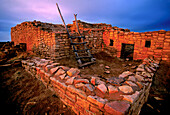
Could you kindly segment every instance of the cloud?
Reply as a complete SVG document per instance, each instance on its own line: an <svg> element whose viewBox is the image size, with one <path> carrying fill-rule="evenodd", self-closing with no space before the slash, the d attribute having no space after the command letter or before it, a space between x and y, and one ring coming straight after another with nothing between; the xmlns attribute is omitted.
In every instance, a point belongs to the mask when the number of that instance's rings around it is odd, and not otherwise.
<svg viewBox="0 0 170 115"><path fill-rule="evenodd" d="M65 20L66 24L71 23L74 19L73 13L78 13L78 19L93 23L107 23L116 26L124 28L128 28L133 31L159 30L161 28L166 30L170 30L170 26L168 25L170 18L169 11L170 13L170 0L104 0L106 1L100 0L0 0L0 31L10 31L10 28L15 25L22 22L27 21L39 20L40 21L52 23L62 23L56 6L56 2L58 2L60 9Z"/></svg>

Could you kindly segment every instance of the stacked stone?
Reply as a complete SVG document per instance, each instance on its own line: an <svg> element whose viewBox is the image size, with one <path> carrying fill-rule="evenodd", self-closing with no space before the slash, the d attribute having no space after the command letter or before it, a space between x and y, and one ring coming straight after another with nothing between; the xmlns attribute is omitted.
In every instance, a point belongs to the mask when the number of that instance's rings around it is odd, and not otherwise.
<svg viewBox="0 0 170 115"><path fill-rule="evenodd" d="M19 45L19 43L26 43L27 45L27 50L32 50L32 48L35 42L36 44L37 40L37 35L36 37L38 30L37 28L33 26L31 22L24 22L20 24L19 24L16 26L11 28L11 40L15 42L14 43L15 45Z"/></svg>
<svg viewBox="0 0 170 115"><path fill-rule="evenodd" d="M139 114L140 110L143 105L147 100L149 93L150 88L154 74L159 66L159 61L155 61L153 57L151 57L144 59L143 63L139 65L137 69L136 68L136 73L134 73L127 71L124 72L117 77L106 78L98 76L98 77L90 75L81 75L79 69L75 68L71 68L64 66L59 66L61 65L50 60L42 59L35 57L36 58L31 58L27 60L22 60L22 66L34 76L42 81L45 86L55 92L65 104L71 107L73 111L77 114L108 114L106 115L113 114L135 114L133 115Z"/></svg>
<svg viewBox="0 0 170 115"><path fill-rule="evenodd" d="M129 44L134 44L134 50L133 59L137 60L138 59L143 59L148 56L151 55L152 55L156 58L160 58L163 60L170 62L170 41L170 31L164 31L164 30L149 32L140 32L142 33L136 32L120 31L117 29L112 29L108 30L105 30L103 33L103 40L107 47L116 48L117 52L117 56L120 57L121 55L121 53L122 43ZM146 42L146 41L150 41L150 46L148 47L145 46ZM109 46L110 44L110 39L114 41L114 42L113 46Z"/></svg>

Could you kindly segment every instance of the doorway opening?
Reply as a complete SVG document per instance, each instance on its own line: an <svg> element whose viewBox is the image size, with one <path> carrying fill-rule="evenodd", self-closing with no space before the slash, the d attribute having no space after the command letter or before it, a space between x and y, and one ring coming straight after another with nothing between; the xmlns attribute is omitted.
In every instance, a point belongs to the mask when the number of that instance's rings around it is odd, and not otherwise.
<svg viewBox="0 0 170 115"><path fill-rule="evenodd" d="M121 58L125 59L128 58L129 60L133 60L134 44L128 44L122 43L121 52Z"/></svg>

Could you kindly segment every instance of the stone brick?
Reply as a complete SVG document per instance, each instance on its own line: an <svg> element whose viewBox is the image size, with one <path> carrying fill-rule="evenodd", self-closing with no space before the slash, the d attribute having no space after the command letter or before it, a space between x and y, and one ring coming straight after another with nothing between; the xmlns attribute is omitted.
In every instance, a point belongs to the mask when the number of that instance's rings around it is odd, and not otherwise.
<svg viewBox="0 0 170 115"><path fill-rule="evenodd" d="M126 71L119 75L120 78L124 78L130 76L128 75L133 75L133 73L129 71Z"/></svg>
<svg viewBox="0 0 170 115"><path fill-rule="evenodd" d="M123 115L127 114L128 110L129 110L130 104L126 103L128 102L122 101L114 101L106 103L104 109L109 113L115 115Z"/></svg>
<svg viewBox="0 0 170 115"><path fill-rule="evenodd" d="M91 80L91 82L94 86L96 83L96 77L92 77Z"/></svg>
<svg viewBox="0 0 170 115"><path fill-rule="evenodd" d="M64 84L66 83L63 83L58 80L55 79L57 78L51 77L50 76L50 80L61 88L65 90L66 90L67 86L67 85Z"/></svg>
<svg viewBox="0 0 170 115"><path fill-rule="evenodd" d="M96 88L102 92L104 95L107 91L107 87L103 84L101 84L96 87Z"/></svg>
<svg viewBox="0 0 170 115"><path fill-rule="evenodd" d="M90 103L86 100L82 98L81 99L78 95L77 98L76 104L77 104L82 107L86 109L87 110L89 110L89 107Z"/></svg>
<svg viewBox="0 0 170 115"><path fill-rule="evenodd" d="M130 81L125 81L126 84L132 87L138 87L136 84Z"/></svg>
<svg viewBox="0 0 170 115"><path fill-rule="evenodd" d="M91 92L95 91L94 90L94 86L93 86L90 84L85 84L86 90L86 91Z"/></svg>
<svg viewBox="0 0 170 115"><path fill-rule="evenodd" d="M120 77L110 77L112 78L108 78L107 81L108 82L112 84L113 85L119 85L122 81L123 83L124 79Z"/></svg>
<svg viewBox="0 0 170 115"><path fill-rule="evenodd" d="M76 102L76 95L71 93L72 92L66 91L66 95L71 98L73 102Z"/></svg>
<svg viewBox="0 0 170 115"><path fill-rule="evenodd" d="M118 92L118 88L114 86L110 85L108 87L109 94L115 93Z"/></svg>
<svg viewBox="0 0 170 115"><path fill-rule="evenodd" d="M136 82L136 83L139 87L141 90L143 87L143 86L142 82Z"/></svg>
<svg viewBox="0 0 170 115"><path fill-rule="evenodd" d="M51 65L55 67L59 66L61 64L59 63L52 63Z"/></svg>
<svg viewBox="0 0 170 115"><path fill-rule="evenodd" d="M89 82L89 80L85 79L74 79L74 84L81 83L83 83L88 84Z"/></svg>
<svg viewBox="0 0 170 115"><path fill-rule="evenodd" d="M59 78L62 80L65 78L66 74L62 74L64 75L60 75Z"/></svg>
<svg viewBox="0 0 170 115"><path fill-rule="evenodd" d="M129 78L127 80L135 82L137 82L137 79L133 76L129 76Z"/></svg>
<svg viewBox="0 0 170 115"><path fill-rule="evenodd" d="M55 66L51 65L47 65L45 68L45 71L47 72L51 71L49 70L51 69Z"/></svg>
<svg viewBox="0 0 170 115"><path fill-rule="evenodd" d="M142 72L146 70L138 67L136 70L137 71L141 71Z"/></svg>
<svg viewBox="0 0 170 115"><path fill-rule="evenodd" d="M66 85L72 85L74 81L75 77L70 77L72 78L67 79L66 83L65 81Z"/></svg>
<svg viewBox="0 0 170 115"><path fill-rule="evenodd" d="M77 83L76 85L75 83L75 88L81 88L85 86L85 84L81 83Z"/></svg>
<svg viewBox="0 0 170 115"><path fill-rule="evenodd" d="M95 115L103 115L103 112L101 111L100 110L97 106L93 105L90 105L90 112L91 110L94 114L95 112Z"/></svg>
<svg viewBox="0 0 170 115"><path fill-rule="evenodd" d="M81 73L80 72L80 70L75 68L72 68L68 70L67 73L68 75L72 77L73 75Z"/></svg>
<svg viewBox="0 0 170 115"><path fill-rule="evenodd" d="M131 93L133 93L133 91L132 87L125 85L121 86L118 87L120 91L121 91L126 94Z"/></svg>
<svg viewBox="0 0 170 115"><path fill-rule="evenodd" d="M67 71L71 68L64 66L58 66L61 68L65 71Z"/></svg>
<svg viewBox="0 0 170 115"><path fill-rule="evenodd" d="M55 68L50 69L50 73L53 74L59 69L59 67L55 67Z"/></svg>
<svg viewBox="0 0 170 115"><path fill-rule="evenodd" d="M59 69L54 75L54 77L57 77L66 73L65 72L63 69Z"/></svg>
<svg viewBox="0 0 170 115"><path fill-rule="evenodd" d="M83 91L79 89L77 89L72 85L68 85L67 88L67 90L73 93L74 93L78 94L81 98L86 99L87 97L86 93Z"/></svg>
<svg viewBox="0 0 170 115"><path fill-rule="evenodd" d="M130 101L128 102L134 103L139 97L139 92L137 90L134 94L130 95L123 95L123 100Z"/></svg>
<svg viewBox="0 0 170 115"><path fill-rule="evenodd" d="M85 110L86 109L81 106L77 104L74 105L76 106L74 106L76 110L82 113L84 113Z"/></svg>
<svg viewBox="0 0 170 115"><path fill-rule="evenodd" d="M144 78L140 75L135 75L135 77L138 81L142 82L140 81L144 81Z"/></svg>
<svg viewBox="0 0 170 115"><path fill-rule="evenodd" d="M100 107L98 108L103 108L105 103L109 100L105 99L102 98L97 96L93 96L89 95L87 98L88 101L98 106Z"/></svg>

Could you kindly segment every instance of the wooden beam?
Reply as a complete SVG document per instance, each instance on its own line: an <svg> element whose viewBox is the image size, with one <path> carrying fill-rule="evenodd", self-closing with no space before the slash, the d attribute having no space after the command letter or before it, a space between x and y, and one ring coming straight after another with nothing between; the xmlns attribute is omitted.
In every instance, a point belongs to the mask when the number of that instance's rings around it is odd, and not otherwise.
<svg viewBox="0 0 170 115"><path fill-rule="evenodd" d="M67 32L68 36L70 36L69 31L66 25L62 15L59 7L57 3L56 4L56 5L58 9L58 11L62 20L62 21Z"/></svg>

